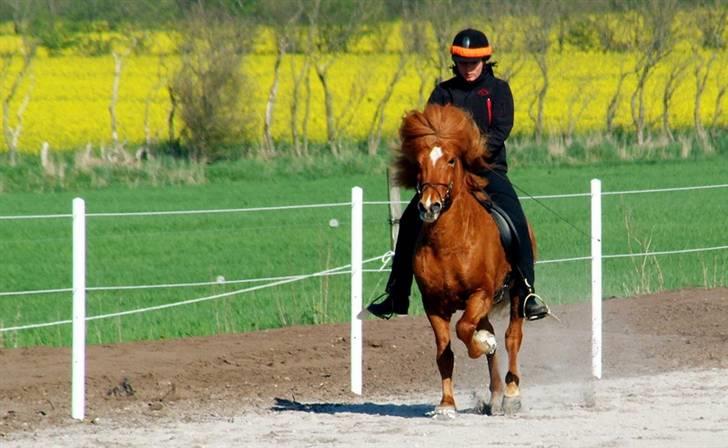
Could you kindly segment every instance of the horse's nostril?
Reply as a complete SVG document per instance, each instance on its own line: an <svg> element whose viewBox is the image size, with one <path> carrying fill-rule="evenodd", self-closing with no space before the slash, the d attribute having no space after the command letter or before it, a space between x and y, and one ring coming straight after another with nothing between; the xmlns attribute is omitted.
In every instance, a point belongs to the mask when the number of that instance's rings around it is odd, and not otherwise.
<svg viewBox="0 0 728 448"><path fill-rule="evenodd" d="M418 211L421 216L430 215L428 216L438 215L442 210L442 204L439 202L434 202L428 206L420 201L417 205Z"/></svg>

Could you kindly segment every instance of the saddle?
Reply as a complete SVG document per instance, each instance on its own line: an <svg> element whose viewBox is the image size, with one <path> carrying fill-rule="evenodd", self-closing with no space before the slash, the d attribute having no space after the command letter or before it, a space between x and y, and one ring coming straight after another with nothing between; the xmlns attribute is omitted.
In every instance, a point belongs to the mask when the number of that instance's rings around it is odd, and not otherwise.
<svg viewBox="0 0 728 448"><path fill-rule="evenodd" d="M499 236L507 258L513 267L517 265L513 262L517 257L517 252L520 242L518 234L512 221L505 211L490 200L489 198L481 199L475 196L478 201L493 218L499 231ZM495 304L499 303L508 297L509 287L513 272L507 274L502 285L496 293L494 298Z"/></svg>
<svg viewBox="0 0 728 448"><path fill-rule="evenodd" d="M520 240L518 234L512 221L505 211L489 199L482 200L479 200L480 204L491 214L498 228L501 242L509 261L513 262L517 256L517 250L520 244Z"/></svg>

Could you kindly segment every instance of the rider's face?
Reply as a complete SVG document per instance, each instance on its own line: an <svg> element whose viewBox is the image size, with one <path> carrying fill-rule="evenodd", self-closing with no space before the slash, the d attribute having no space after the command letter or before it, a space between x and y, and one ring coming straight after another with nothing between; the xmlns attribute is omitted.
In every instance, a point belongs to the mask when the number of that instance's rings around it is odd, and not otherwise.
<svg viewBox="0 0 728 448"><path fill-rule="evenodd" d="M466 81L471 82L475 81L481 75L483 68L483 63L482 59L474 59L470 60L460 60L456 62L456 66L459 73Z"/></svg>

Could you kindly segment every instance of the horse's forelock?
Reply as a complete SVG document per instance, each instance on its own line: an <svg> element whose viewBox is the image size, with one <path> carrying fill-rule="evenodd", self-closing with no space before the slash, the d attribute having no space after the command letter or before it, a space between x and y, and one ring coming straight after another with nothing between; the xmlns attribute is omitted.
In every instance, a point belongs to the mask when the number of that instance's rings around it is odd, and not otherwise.
<svg viewBox="0 0 728 448"><path fill-rule="evenodd" d="M425 149L425 146L437 138L437 133L426 113L418 111L411 111L404 117L402 125L400 129L400 136L402 144L402 153L415 161L420 151Z"/></svg>
<svg viewBox="0 0 728 448"><path fill-rule="evenodd" d="M417 173L419 169L417 162L420 151L428 151L437 144L448 147L456 151L455 155L461 159L468 171L477 171L484 167L485 145L479 130L469 114L455 106L431 104L426 107L424 111L411 111L404 116L400 131L401 145L395 163L397 183L405 187L412 188L417 184Z"/></svg>
<svg viewBox="0 0 728 448"><path fill-rule="evenodd" d="M413 110L405 115L400 130L400 136L401 144L394 165L396 173L395 178L396 183L407 188L414 188L417 183L417 177L419 169L417 160L421 151L426 151L429 145L433 145L436 139L436 133L430 124L428 118L424 112Z"/></svg>
<svg viewBox="0 0 728 448"><path fill-rule="evenodd" d="M458 157L463 161L467 171L474 172L478 172L485 168L485 161L484 157L487 153L485 141L478 127L469 113L454 106L449 106L443 109L443 137L452 142L454 147L459 149Z"/></svg>

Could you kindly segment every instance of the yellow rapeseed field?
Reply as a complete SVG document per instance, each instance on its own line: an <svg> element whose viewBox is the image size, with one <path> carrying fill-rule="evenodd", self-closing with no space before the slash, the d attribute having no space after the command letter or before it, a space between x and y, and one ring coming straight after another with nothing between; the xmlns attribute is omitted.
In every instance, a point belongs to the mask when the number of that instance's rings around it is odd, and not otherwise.
<svg viewBox="0 0 728 448"><path fill-rule="evenodd" d="M112 142L109 108L112 92L114 61L112 56L88 57L69 54L54 56L39 52L11 107L10 124L14 127L18 125L17 111L26 96L30 99L22 116L22 130L19 143L22 152L37 153L45 141L55 150L73 150L90 144L97 148ZM577 134L604 130L607 105L617 87L620 72L634 68L638 55L569 50L548 53L549 86L545 109L545 130L551 134L567 133L572 127ZM145 115L148 109L149 134L153 140L160 141L167 137L167 116L170 106L166 85L179 63L178 57L168 50L173 46L173 39L163 34L158 34L148 54L125 56L116 112L119 138L130 145L145 141ZM335 106L339 115L353 117L345 128L345 135L357 139L366 138L376 107L399 61L396 53L374 54L357 53L337 55L330 70L332 87L335 92ZM521 67L511 80L516 106L515 134L529 134L535 126L529 115L529 108L541 84L541 76L535 63L522 55L497 53L493 59L500 62L495 74L506 72L511 67ZM266 100L271 83L274 54L259 52L246 57L243 68L247 81L241 107L253 111L253 127L260 130L256 138L261 139ZM433 87L438 71L433 67L424 82L411 63L407 72L397 85L385 111L384 137L395 136L401 115L407 110L419 107L419 93L422 82L426 96ZM293 71L302 65L302 55L287 55L281 67L281 82L274 116L273 135L280 140L290 140L290 106L292 101L305 102L305 97L292 98ZM692 61L674 88L670 118L675 129L692 127L696 85L695 65ZM689 47L679 48L659 66L646 86L648 122L659 127L665 81L674 64L693 58ZM708 125L714 114L719 90L727 81L728 53L722 51L714 63L702 101L702 118ZM314 141L325 141L326 132L322 88L312 69L309 137ZM631 74L624 80L615 125L632 126L629 100L637 79ZM0 85L0 93L5 96L20 66L20 57L16 54ZM0 54L13 54L20 47L17 38L0 35ZM728 114L722 113L717 124L728 126ZM728 110L728 94L722 98L722 111Z"/></svg>

